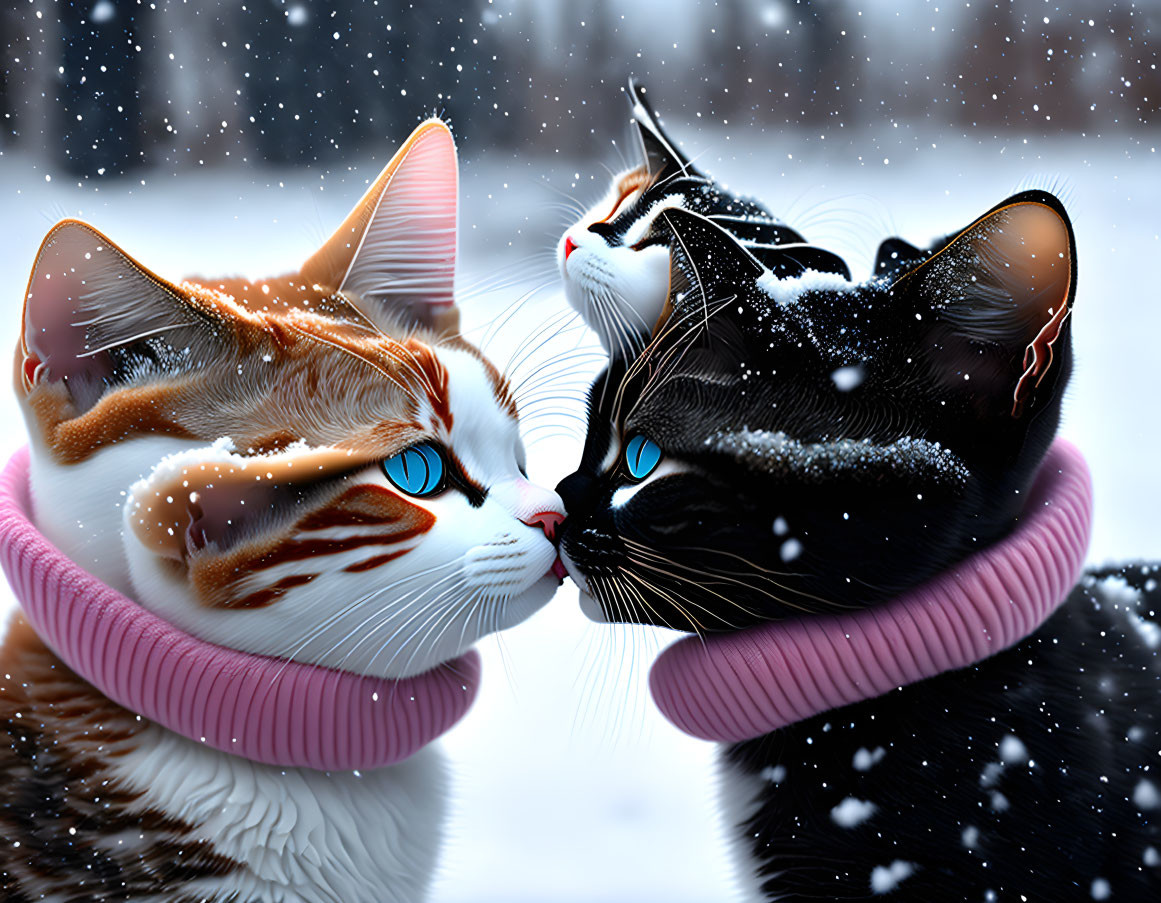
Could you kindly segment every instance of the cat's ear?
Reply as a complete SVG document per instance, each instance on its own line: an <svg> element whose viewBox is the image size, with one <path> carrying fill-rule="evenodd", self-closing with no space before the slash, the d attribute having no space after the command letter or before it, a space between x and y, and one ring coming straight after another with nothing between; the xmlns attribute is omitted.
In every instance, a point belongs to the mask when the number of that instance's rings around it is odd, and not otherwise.
<svg viewBox="0 0 1161 903"><path fill-rule="evenodd" d="M109 386L122 382L146 364L160 364L175 373L200 366L218 354L224 324L209 304L202 304L143 266L97 230L82 222L69 219L56 224L41 244L27 287L17 359L18 379L26 393L44 382L64 385L78 411L88 410Z"/></svg>
<svg viewBox="0 0 1161 903"><path fill-rule="evenodd" d="M819 273L837 275L849 281L851 277L850 271L845 261L837 255L824 249L802 243L798 245L748 245L748 250L778 279L800 277L809 270Z"/></svg>
<svg viewBox="0 0 1161 903"><path fill-rule="evenodd" d="M655 179L665 178L678 173L691 173L693 169L691 163L677 148L663 130L646 96L645 88L634 79L629 78L628 95L636 131L643 155L648 175Z"/></svg>
<svg viewBox="0 0 1161 903"><path fill-rule="evenodd" d="M738 296L747 284L751 283L765 272L763 265L726 230L702 215L677 207L661 210L653 228L663 223L672 235L670 261L670 283L669 304L675 310L706 309L715 302Z"/></svg>
<svg viewBox="0 0 1161 903"><path fill-rule="evenodd" d="M874 264L873 273L874 278L884 277L891 278L918 266L928 255L928 253L898 237L893 237L885 240L881 243L877 251Z"/></svg>
<svg viewBox="0 0 1161 903"><path fill-rule="evenodd" d="M458 316L454 303L454 284L458 190L458 166L454 140L447 124L432 118L416 128L337 230L301 269L308 282L344 291L369 319L385 327L401 323L419 323L441 331L458 329Z"/></svg>
<svg viewBox="0 0 1161 903"><path fill-rule="evenodd" d="M893 291L903 290L910 299L923 334L923 344L941 376L970 394L976 407L1020 418L1041 408L1040 401L1051 398L1070 362L1069 320L1076 286L1076 252L1072 226L1059 200L1044 191L1028 191L1014 196L987 213L893 286Z"/></svg>

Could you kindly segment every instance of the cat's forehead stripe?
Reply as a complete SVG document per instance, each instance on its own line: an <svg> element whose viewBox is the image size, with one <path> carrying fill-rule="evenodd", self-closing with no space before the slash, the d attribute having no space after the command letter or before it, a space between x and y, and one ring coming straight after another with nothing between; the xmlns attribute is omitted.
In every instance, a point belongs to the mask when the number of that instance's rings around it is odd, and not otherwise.
<svg viewBox="0 0 1161 903"><path fill-rule="evenodd" d="M273 540L258 539L223 554L207 554L190 560L190 577L202 603L215 607L236 609L262 607L278 602L288 590L307 583L322 570L328 570L327 558L361 550L370 552L343 566L347 573L366 572L412 552L415 540L432 529L436 522L435 514L392 491L373 484L358 484L299 518L291 530L281 530ZM336 526L345 527L343 536L318 536L320 530Z"/></svg>

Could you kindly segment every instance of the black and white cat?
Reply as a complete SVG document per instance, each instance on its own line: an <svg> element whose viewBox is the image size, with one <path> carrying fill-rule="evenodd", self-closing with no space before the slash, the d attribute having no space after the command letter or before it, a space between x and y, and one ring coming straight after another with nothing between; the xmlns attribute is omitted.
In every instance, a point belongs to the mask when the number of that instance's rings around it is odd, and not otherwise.
<svg viewBox="0 0 1161 903"><path fill-rule="evenodd" d="M633 125L643 163L614 176L608 192L558 242L557 255L564 279L566 298L598 335L606 350L638 351L663 312L669 289L669 236L659 211L678 206L699 213L723 226L778 275L796 275L808 269L839 274L849 279L849 270L842 258L806 243L804 238L755 200L732 193L697 169L663 130L641 85L630 79L628 89Z"/></svg>
<svg viewBox="0 0 1161 903"><path fill-rule="evenodd" d="M644 297L636 309L651 337L642 351L615 347L590 396L589 430L580 467L557 487L569 512L561 554L593 619L651 623L703 634L822 619L842 611L876 615L907 591L1004 542L1016 526L1037 516L1024 502L1055 432L1071 367L1070 316L1077 281L1072 225L1057 198L1036 190L1013 196L926 253L894 238L883 244L872 280L851 284L843 273L776 269L798 249L768 248L760 259L711 218L678 204L648 209L638 242L656 240L670 262L664 302ZM722 802L733 828L739 875L748 900L957 900L990 901L1155 900L1161 898L1160 728L1159 568L1138 565L1086 575L1052 614L1015 634L1009 648L889 691L802 717L722 750ZM594 320L588 282L564 267L571 298ZM805 660L790 672L813 687L829 679Z"/></svg>

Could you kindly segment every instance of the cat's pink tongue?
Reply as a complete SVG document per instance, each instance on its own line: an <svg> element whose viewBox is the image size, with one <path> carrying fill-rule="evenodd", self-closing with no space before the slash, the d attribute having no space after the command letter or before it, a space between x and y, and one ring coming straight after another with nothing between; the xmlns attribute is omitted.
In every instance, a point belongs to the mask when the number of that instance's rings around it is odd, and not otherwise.
<svg viewBox="0 0 1161 903"><path fill-rule="evenodd" d="M28 450L17 451L0 476L0 561L26 617L41 637L71 669L122 706L191 739L229 753L276 766L336 770L369 769L401 762L447 730L465 714L477 694L480 672L479 656L473 652L424 674L401 680L382 679L240 652L197 639L166 622L88 574L59 551L29 521Z"/></svg>
<svg viewBox="0 0 1161 903"><path fill-rule="evenodd" d="M649 677L653 697L664 715L683 731L699 738L730 743L755 738L813 715L875 696L944 671L967 667L1015 644L1035 631L1063 600L1078 578L1090 537L1092 494L1090 474L1078 449L1059 439L1050 449L1035 478L1023 519L1006 539L974 555L939 576L889 602L855 613L820 615L772 623L730 634L680 640L660 654Z"/></svg>

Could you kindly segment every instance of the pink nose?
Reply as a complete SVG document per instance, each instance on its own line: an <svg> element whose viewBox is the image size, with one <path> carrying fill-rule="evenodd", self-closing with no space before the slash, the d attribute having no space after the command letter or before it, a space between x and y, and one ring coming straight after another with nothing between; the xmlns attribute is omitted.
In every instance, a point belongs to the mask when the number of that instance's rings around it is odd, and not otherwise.
<svg viewBox="0 0 1161 903"><path fill-rule="evenodd" d="M559 512L546 510L520 519L529 526L534 526L539 525L543 530L548 539L554 540L557 528L564 522L565 516Z"/></svg>
<svg viewBox="0 0 1161 903"><path fill-rule="evenodd" d="M566 237L564 248L564 254L566 261L571 254L578 247L575 241L570 237Z"/></svg>

